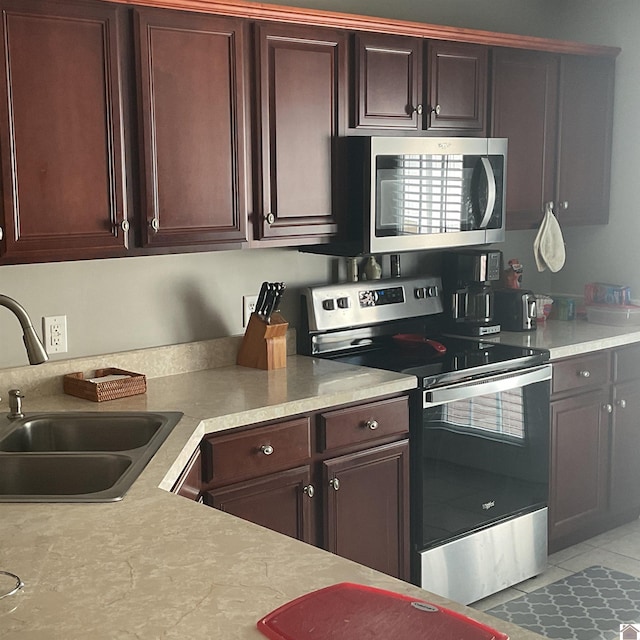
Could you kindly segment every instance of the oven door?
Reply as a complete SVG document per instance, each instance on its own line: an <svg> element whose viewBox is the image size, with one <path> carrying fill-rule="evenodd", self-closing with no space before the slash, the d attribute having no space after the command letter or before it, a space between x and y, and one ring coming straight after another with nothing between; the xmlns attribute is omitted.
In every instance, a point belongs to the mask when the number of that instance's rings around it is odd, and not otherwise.
<svg viewBox="0 0 640 640"><path fill-rule="evenodd" d="M419 501L418 507L422 512L418 547L427 548L509 516L546 505L548 500L549 438L549 404L551 365L544 365L521 372L510 373L423 391L423 401L414 441L414 470L419 482L412 490Z"/></svg>
<svg viewBox="0 0 640 640"><path fill-rule="evenodd" d="M412 539L417 572L424 574L425 552L523 515L543 511L545 518L548 499L549 439L549 405L551 364L422 391L414 415L412 438ZM546 559L546 530L536 553ZM483 555L495 569L487 549L473 553ZM514 540L503 540L500 546L513 547ZM424 587L439 592L431 583Z"/></svg>

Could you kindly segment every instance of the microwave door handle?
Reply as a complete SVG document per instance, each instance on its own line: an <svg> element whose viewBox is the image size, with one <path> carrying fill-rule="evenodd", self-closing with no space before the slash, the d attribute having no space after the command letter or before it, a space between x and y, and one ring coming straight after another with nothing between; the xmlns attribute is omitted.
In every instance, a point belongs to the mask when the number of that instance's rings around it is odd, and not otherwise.
<svg viewBox="0 0 640 640"><path fill-rule="evenodd" d="M495 206L496 198L496 181L494 172L488 157L482 157L481 160L486 176L487 182L487 205L482 219L480 225L479 229L486 229L489 223Z"/></svg>

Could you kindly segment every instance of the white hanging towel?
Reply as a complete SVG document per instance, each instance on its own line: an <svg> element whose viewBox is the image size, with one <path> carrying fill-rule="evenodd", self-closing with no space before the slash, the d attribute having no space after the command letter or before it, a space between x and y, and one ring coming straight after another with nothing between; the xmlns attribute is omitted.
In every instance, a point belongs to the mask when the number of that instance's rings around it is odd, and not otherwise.
<svg viewBox="0 0 640 640"><path fill-rule="evenodd" d="M565 265L566 255L564 241L560 227L552 209L554 203L546 203L545 208L545 214L539 230L534 241L534 255L537 267L539 271L543 271L547 268L552 272L557 272Z"/></svg>

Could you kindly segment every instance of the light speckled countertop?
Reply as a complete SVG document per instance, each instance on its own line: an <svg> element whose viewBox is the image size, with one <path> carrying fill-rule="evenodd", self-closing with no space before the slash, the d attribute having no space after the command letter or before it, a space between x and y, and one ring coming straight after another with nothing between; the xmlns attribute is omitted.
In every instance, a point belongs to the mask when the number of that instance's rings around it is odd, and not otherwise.
<svg viewBox="0 0 640 640"><path fill-rule="evenodd" d="M594 351L627 345L640 341L640 327L626 327L605 325L590 323L584 320L568 321L551 320L540 324L536 331L526 332L508 332L504 331L494 337L487 337L487 341L499 342L512 345L546 349L550 351L551 360L555 360Z"/></svg>
<svg viewBox="0 0 640 640"><path fill-rule="evenodd" d="M26 411L55 410L180 410L186 414L121 502L102 504L0 504L0 568L19 574L27 585L20 595L0 601L0 635L3 640L168 639L256 639L264 637L254 628L258 618L299 595L341 581L359 582L404 593L450 606L508 633L514 640L534 640L537 635L465 607L424 592L415 587L326 552L165 491L158 486L170 487L204 433L335 405L408 390L416 383L411 377L293 355L284 370L268 372L232 366L149 379L147 394L98 404L63 395L26 398Z"/></svg>

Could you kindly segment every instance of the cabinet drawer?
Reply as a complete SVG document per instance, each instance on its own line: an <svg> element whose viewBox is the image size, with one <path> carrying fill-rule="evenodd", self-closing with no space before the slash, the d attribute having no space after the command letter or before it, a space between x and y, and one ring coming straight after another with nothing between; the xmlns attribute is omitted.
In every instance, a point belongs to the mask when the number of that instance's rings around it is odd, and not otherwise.
<svg viewBox="0 0 640 640"><path fill-rule="evenodd" d="M367 442L387 436L409 432L408 397L401 397L333 411L321 414L320 429L320 451L327 451Z"/></svg>
<svg viewBox="0 0 640 640"><path fill-rule="evenodd" d="M553 363L552 395L570 391L602 386L609 383L610 358L608 350L594 353Z"/></svg>
<svg viewBox="0 0 640 640"><path fill-rule="evenodd" d="M268 426L260 427L239 433L207 437L203 442L203 465L205 481L219 486L264 475L304 464L311 458L310 419L305 417Z"/></svg>
<svg viewBox="0 0 640 640"><path fill-rule="evenodd" d="M631 346L619 349L615 351L613 356L614 368L614 382L624 382L632 380L640 379L640 344L636 344Z"/></svg>

